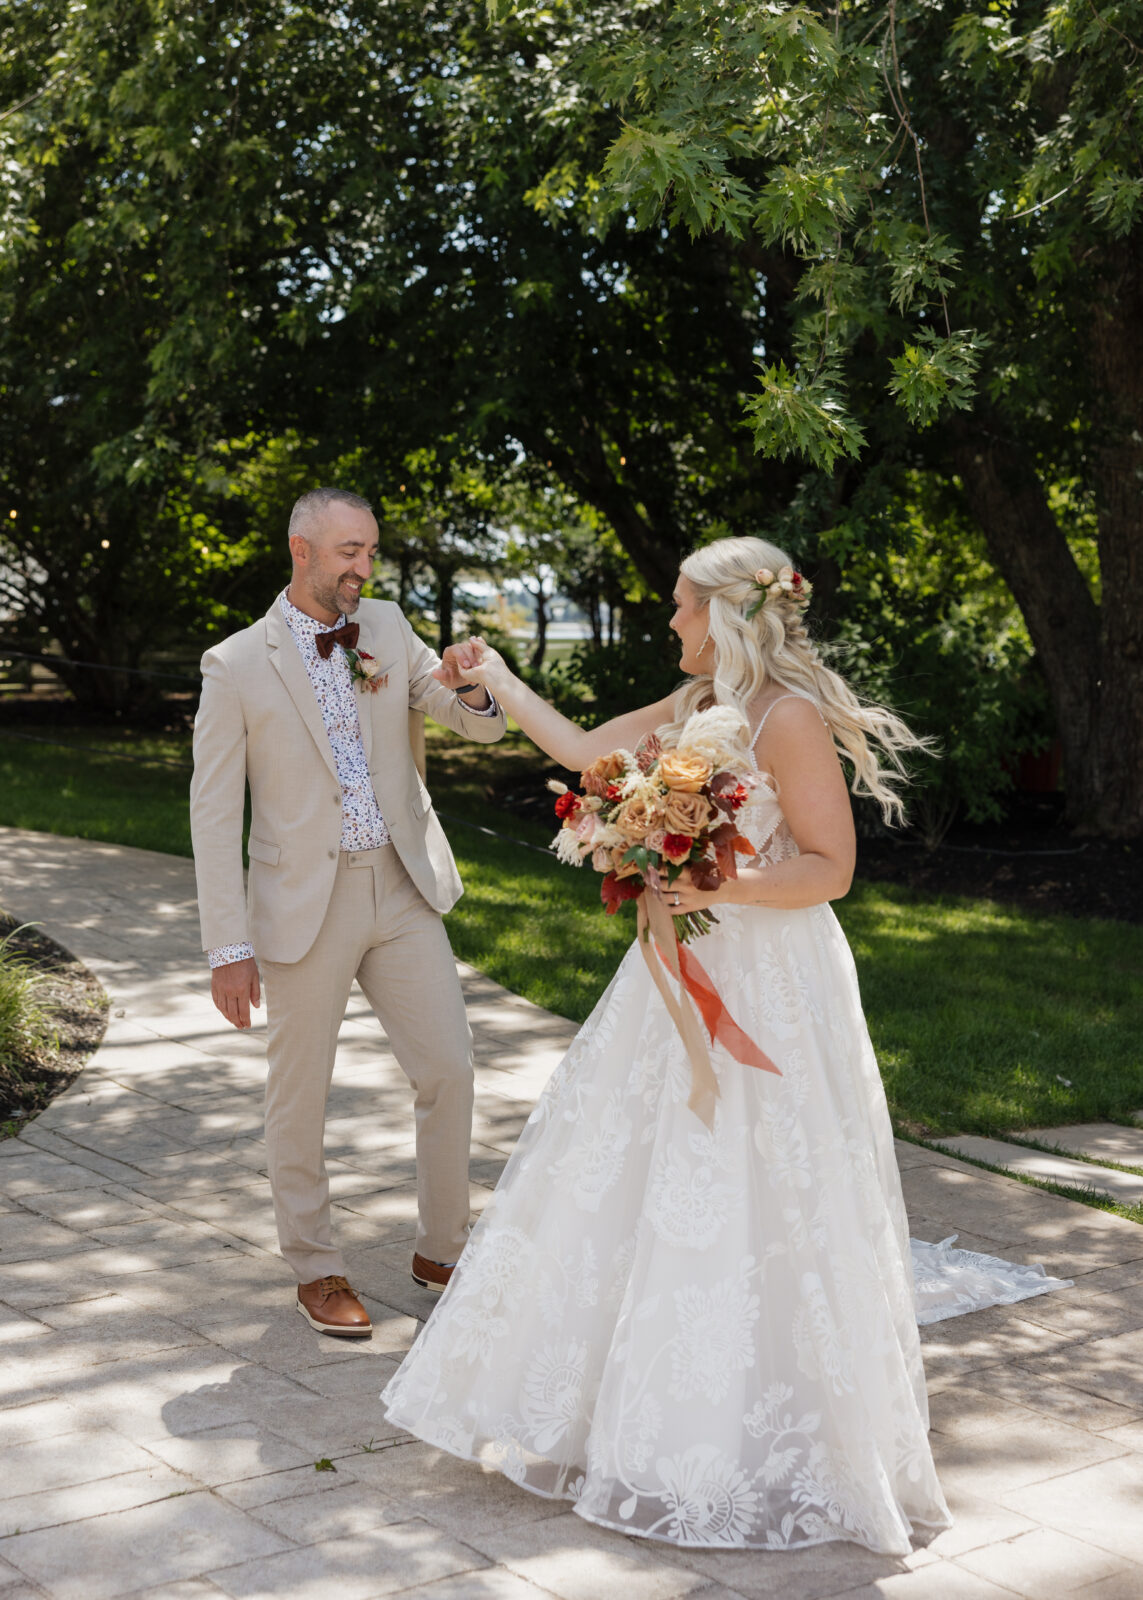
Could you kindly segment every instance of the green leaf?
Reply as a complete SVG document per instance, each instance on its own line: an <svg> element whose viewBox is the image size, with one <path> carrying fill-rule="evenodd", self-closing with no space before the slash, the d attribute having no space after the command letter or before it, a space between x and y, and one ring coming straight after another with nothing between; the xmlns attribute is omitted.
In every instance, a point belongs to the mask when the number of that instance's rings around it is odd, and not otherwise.
<svg viewBox="0 0 1143 1600"><path fill-rule="evenodd" d="M823 470L830 471L839 458L856 458L865 444L865 433L848 411L831 376L824 374L806 380L800 371L790 371L782 361L762 369L761 392L747 401L746 409L753 422L755 451L782 459L799 454Z"/></svg>
<svg viewBox="0 0 1143 1600"><path fill-rule="evenodd" d="M943 338L932 330L922 330L916 343L907 344L900 355L891 359L892 378L889 391L898 396L913 424L923 427L935 421L945 407L967 411L975 395L975 377L987 339L969 329Z"/></svg>

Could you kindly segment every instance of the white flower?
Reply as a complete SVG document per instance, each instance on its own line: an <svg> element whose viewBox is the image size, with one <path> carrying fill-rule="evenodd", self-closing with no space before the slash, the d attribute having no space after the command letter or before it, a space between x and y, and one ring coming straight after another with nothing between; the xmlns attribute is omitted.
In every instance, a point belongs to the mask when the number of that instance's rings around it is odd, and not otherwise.
<svg viewBox="0 0 1143 1600"><path fill-rule="evenodd" d="M647 1393L642 1397L635 1415L631 1420L629 1432L625 1427L618 1440L620 1457L625 1471L629 1474L641 1474L646 1470L654 1444L662 1429L663 1417L659 1402L653 1394Z"/></svg>
<svg viewBox="0 0 1143 1600"><path fill-rule="evenodd" d="M562 828L553 840L551 846L560 861L564 864L577 867L583 864L585 853L584 847L575 830Z"/></svg>
<svg viewBox="0 0 1143 1600"><path fill-rule="evenodd" d="M546 785L549 791L557 795L561 795L568 792L568 786L561 781L554 779L548 779Z"/></svg>
<svg viewBox="0 0 1143 1600"><path fill-rule="evenodd" d="M796 1312L792 1332L800 1370L809 1378L826 1380L836 1396L854 1391L852 1345L845 1339L833 1315L820 1277L813 1273L805 1273L801 1283L801 1303Z"/></svg>
<svg viewBox="0 0 1143 1600"><path fill-rule="evenodd" d="M754 1526L759 1507L759 1497L751 1486L751 1479L737 1463L720 1454L716 1446L701 1443L673 1457L662 1458L655 1464L665 1490L658 1496L668 1508L668 1537L681 1544L741 1546Z"/></svg>
<svg viewBox="0 0 1143 1600"><path fill-rule="evenodd" d="M581 1123L580 1136L563 1157L553 1164L552 1175L570 1181L571 1197L581 1210L598 1212L603 1197L616 1182L622 1170L632 1130L631 1120L622 1110L620 1091L616 1091L609 1098L596 1124Z"/></svg>
<svg viewBox="0 0 1143 1600"><path fill-rule="evenodd" d="M485 1367L490 1366L494 1341L508 1332L509 1324L505 1319L491 1316L484 1310L471 1306L458 1306L454 1310L449 1326L451 1335L448 1350L450 1358L457 1362L464 1360L470 1365L478 1363Z"/></svg>
<svg viewBox="0 0 1143 1600"><path fill-rule="evenodd" d="M759 1298L749 1292L745 1279L725 1278L708 1293L696 1284L674 1292L674 1298L680 1331L671 1343L672 1379L669 1393L673 1399L686 1400L699 1393L714 1404L723 1400L729 1391L731 1373L745 1370L754 1364L753 1325L759 1317Z"/></svg>
<svg viewBox="0 0 1143 1600"><path fill-rule="evenodd" d="M669 1148L655 1170L652 1182L648 1217L657 1234L669 1244L703 1250L710 1248L715 1242L729 1216L736 1198L733 1186L715 1181L709 1167L700 1164L694 1171L679 1151Z"/></svg>
<svg viewBox="0 0 1143 1600"><path fill-rule="evenodd" d="M519 1304L532 1280L531 1265L534 1247L524 1232L517 1228L508 1226L498 1228L494 1226L482 1230L475 1236L466 1255L463 1288L466 1297L472 1296L485 1312L501 1306L512 1308Z"/></svg>
<svg viewBox="0 0 1143 1600"><path fill-rule="evenodd" d="M565 1345L549 1345L533 1357L523 1381L522 1415L531 1432L530 1442L535 1451L546 1455L567 1432L578 1415L588 1351L586 1345L570 1341Z"/></svg>
<svg viewBox="0 0 1143 1600"><path fill-rule="evenodd" d="M716 770L736 770L747 767L744 736L748 730L748 724L740 712L730 707L718 706L691 714L678 741L678 750L703 758Z"/></svg>

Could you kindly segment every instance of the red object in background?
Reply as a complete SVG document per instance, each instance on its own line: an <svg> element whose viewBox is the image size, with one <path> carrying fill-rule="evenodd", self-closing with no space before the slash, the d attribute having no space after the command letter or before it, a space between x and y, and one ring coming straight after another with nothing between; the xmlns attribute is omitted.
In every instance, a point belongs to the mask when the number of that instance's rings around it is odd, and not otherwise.
<svg viewBox="0 0 1143 1600"><path fill-rule="evenodd" d="M1023 753L1018 758L1016 777L1016 787L1021 792L1043 794L1057 792L1062 759L1062 745L1058 738L1037 754Z"/></svg>

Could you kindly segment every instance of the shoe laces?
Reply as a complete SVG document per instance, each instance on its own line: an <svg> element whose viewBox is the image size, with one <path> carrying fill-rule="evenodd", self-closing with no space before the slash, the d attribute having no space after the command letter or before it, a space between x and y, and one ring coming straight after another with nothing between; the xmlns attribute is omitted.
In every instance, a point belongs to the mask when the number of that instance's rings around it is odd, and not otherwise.
<svg viewBox="0 0 1143 1600"><path fill-rule="evenodd" d="M336 1293L341 1292L354 1294L346 1278L340 1275L330 1275L319 1280L318 1285L319 1304L323 1304Z"/></svg>

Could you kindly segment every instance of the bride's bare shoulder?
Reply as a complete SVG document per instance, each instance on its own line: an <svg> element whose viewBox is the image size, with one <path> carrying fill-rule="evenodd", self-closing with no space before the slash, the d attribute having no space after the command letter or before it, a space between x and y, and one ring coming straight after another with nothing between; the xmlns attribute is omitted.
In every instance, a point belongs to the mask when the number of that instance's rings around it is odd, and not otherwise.
<svg viewBox="0 0 1143 1600"><path fill-rule="evenodd" d="M798 735L810 728L823 729L820 711L808 696L783 689L768 689L755 698L749 708L750 738L755 744L764 736Z"/></svg>

